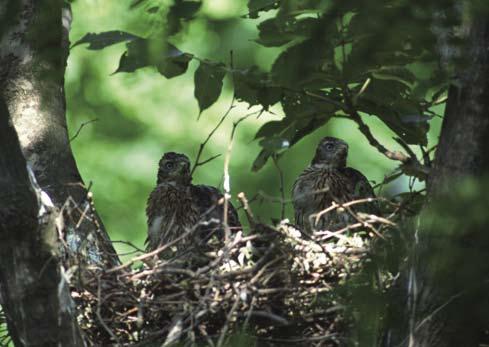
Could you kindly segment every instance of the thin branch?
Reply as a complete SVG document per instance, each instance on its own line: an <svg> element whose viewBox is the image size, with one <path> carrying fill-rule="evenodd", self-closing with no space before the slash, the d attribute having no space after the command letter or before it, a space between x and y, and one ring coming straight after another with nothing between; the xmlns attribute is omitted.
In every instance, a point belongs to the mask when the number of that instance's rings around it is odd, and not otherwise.
<svg viewBox="0 0 489 347"><path fill-rule="evenodd" d="M98 121L98 119L97 118L90 120L83 123L82 123L74 135L69 140L70 143L75 139L77 138L83 128L87 125L94 122Z"/></svg>
<svg viewBox="0 0 489 347"><path fill-rule="evenodd" d="M208 135L206 139L200 144L198 152L196 158L194 162L194 165L191 171L191 176L192 176L198 166L205 165L203 164L207 163L221 155L219 155L212 157L211 158L201 162L200 159L204 149L207 144L216 131L218 130L224 121L228 116L233 108L235 107L234 103L235 101L235 97L233 93L233 99L232 97L231 103L229 107L225 113L221 118L216 125Z"/></svg>
<svg viewBox="0 0 489 347"><path fill-rule="evenodd" d="M284 220L285 216L285 201L284 180L284 175L283 171L279 165L278 162L278 156L279 155L275 154L272 156L273 162L279 174L280 185L281 203L281 220Z"/></svg>

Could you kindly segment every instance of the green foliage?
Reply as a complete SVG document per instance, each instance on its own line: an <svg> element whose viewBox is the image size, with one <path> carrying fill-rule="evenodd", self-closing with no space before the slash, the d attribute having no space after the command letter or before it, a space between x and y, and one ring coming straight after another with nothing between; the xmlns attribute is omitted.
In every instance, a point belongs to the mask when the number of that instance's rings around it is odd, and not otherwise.
<svg viewBox="0 0 489 347"><path fill-rule="evenodd" d="M249 197L256 216L265 222L280 216L278 173L268 159L275 154L284 173L284 193L287 200L294 179L309 163L320 138L326 135L340 136L350 144L349 165L359 169L370 179L380 183L395 167L396 163L380 155L357 130L349 119L341 88L321 87L338 85L342 72L376 74L359 97L352 93L352 100L371 106L368 102L383 103L382 93L372 93L369 87L381 88L376 82L391 83L402 91L413 87L412 95L428 95L427 102L422 108L423 113L403 115L398 122L405 120L414 124L430 124L430 146L436 143L441 120L432 114L443 112L443 106L433 110L430 105L443 99L446 89L440 88L430 92L433 83L443 84L444 75L435 73L437 66L422 61L402 68L380 67L363 72L351 65L342 70L341 53L337 43L321 37L316 28L339 35L338 22L328 1L272 2L268 9L260 10L257 19L248 19L247 1L225 2L206 1L189 19L181 18L181 31L168 37L162 30L173 2L140 1L129 11L127 3L112 1L96 4L81 0L73 2L74 18L70 39L78 45L70 53L66 78L66 86L69 129L73 136L84 122L94 119L99 121L86 125L71 144L85 182L92 181L97 207L114 239L130 240L142 247L146 231L144 209L147 196L154 184L156 165L162 153L169 150L184 152L194 159L200 143L204 140L226 111L233 94L238 102L230 115L206 146L203 159L226 152L231 124L246 113L258 111L260 117L248 117L237 129L230 166L233 198L241 190ZM199 168L194 175L195 182L219 186L222 182L223 156ZM362 116L380 143L393 150L403 149L392 138L394 134L378 116ZM273 19L280 30L278 37L287 37L288 42L281 46L267 47L255 42L260 38L261 22ZM390 182L382 191L386 196L406 190L407 181L398 169ZM195 71L214 71L218 79L195 83ZM334 57L334 63L324 65L324 71L316 68L323 56ZM296 59L298 65L288 67L279 63L285 58ZM361 79L348 87L359 92L366 83ZM208 105L198 123L197 116L201 110L198 97ZM320 50L305 41L315 42L326 41L326 48ZM384 101L396 112L394 94ZM285 215L293 221L291 204L287 201ZM169 80L156 73L158 67L169 76L181 74ZM81 49L82 44L105 48L96 51ZM309 47L311 54L304 53L305 61L301 61L301 47ZM281 81L299 80L305 87L292 83L284 86ZM305 78L297 73L298 68L312 75ZM120 66L131 73L113 73ZM363 58L357 50L359 61L373 53L367 50ZM355 55L351 48L344 50L348 57ZM123 244L116 244L119 251L128 250ZM345 16L345 24L353 22L352 16ZM415 81L407 74L405 69L415 75ZM259 173L250 173L254 162L254 170L261 169ZM309 55L318 61L309 64ZM233 50L233 65L228 59ZM222 88L219 81L224 73ZM387 87L386 92L398 91ZM273 26L267 33L273 35Z"/></svg>
<svg viewBox="0 0 489 347"><path fill-rule="evenodd" d="M225 66L223 62L200 59L200 64L195 75L195 94L201 112L211 106L221 94L223 74L230 72L233 78L236 98L252 105L259 105L266 110L277 102L281 103L286 117L279 123L275 122L257 135L263 148L253 167L257 170L263 166L270 155L292 145L337 115L355 118L358 113L377 117L389 127L397 137L407 144L426 146L431 108L435 101L430 95L444 89L449 79L437 66L436 38L431 28L434 24L432 13L443 10L449 1L418 3L414 4L390 0L377 0L360 4L356 1L264 1L250 0L248 4L249 18L258 18L270 9L277 9L274 14L257 25L258 33L257 43L265 47L287 46L277 57L270 71L262 71L253 66L238 70ZM171 45L167 53L147 49L152 40L138 39L128 43L128 48L121 58L117 72L132 72L144 66L155 65L164 76L171 78L184 73L193 55L181 52ZM183 29L182 23L193 20L201 6L200 2L178 0L168 9L166 31L168 36L173 36ZM77 43L90 43L89 48L100 48L118 39L112 31L97 35L86 36ZM421 81L415 73L424 66L430 66L429 74ZM450 22L436 25L454 25Z"/></svg>
<svg viewBox="0 0 489 347"><path fill-rule="evenodd" d="M114 30L97 34L95 33L88 33L79 40L73 44L71 48L75 47L82 44L88 44L87 49L96 50L102 49L115 44L123 42L132 41L140 38L138 36L122 31Z"/></svg>
<svg viewBox="0 0 489 347"><path fill-rule="evenodd" d="M223 70L223 64L212 64L205 62L201 62L197 70L196 70L194 79L195 89L194 95L198 101L200 113L212 105L218 98L221 93L223 83L223 79L225 74Z"/></svg>

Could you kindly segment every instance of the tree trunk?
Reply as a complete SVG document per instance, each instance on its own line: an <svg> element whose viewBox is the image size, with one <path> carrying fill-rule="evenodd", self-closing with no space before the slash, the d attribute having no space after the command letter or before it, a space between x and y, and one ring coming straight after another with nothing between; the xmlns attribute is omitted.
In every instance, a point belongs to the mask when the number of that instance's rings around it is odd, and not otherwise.
<svg viewBox="0 0 489 347"><path fill-rule="evenodd" d="M49 195L56 207L63 210L65 218L66 240L73 252L82 253L90 263L107 266L118 264L118 258L101 221L93 210L87 195L87 191L81 178L70 147L65 116L64 74L69 47L68 35L71 18L71 11L65 7L63 0L3 0L0 4L0 12L3 30L0 43L0 89L7 104L13 124L17 132L24 157L33 169L40 186Z"/></svg>
<svg viewBox="0 0 489 347"><path fill-rule="evenodd" d="M454 346L478 346L481 333L487 323L479 314L487 304L487 292L483 289L487 271L486 264L489 257L489 245L486 228L470 220L468 211L462 210L472 208L456 198L454 203L440 201L454 194L468 177L480 182L489 172L489 18L474 18L467 28L464 62L457 71L458 82L449 89L448 100L433 168L428 183L428 204L425 209L427 213L421 216L419 226L416 231L416 244L408 277L409 299L409 327L401 345L406 346L447 347ZM448 225L443 219L452 218L461 222ZM454 211L448 216L446 211ZM458 209L452 209L455 203Z"/></svg>
<svg viewBox="0 0 489 347"><path fill-rule="evenodd" d="M0 289L2 304L7 320L9 333L16 346L84 346L76 320L74 308L67 283L63 277L56 255L58 251L57 244L57 232L54 222L54 210L44 202L31 185L26 166L14 128L10 124L6 105L0 97L0 190L2 197L0 201Z"/></svg>

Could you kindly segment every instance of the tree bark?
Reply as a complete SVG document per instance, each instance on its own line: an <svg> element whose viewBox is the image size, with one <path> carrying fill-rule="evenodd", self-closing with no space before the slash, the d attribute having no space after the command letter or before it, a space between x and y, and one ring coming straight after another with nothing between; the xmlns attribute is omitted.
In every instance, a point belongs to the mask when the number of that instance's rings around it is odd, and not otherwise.
<svg viewBox="0 0 489 347"><path fill-rule="evenodd" d="M16 346L84 346L76 320L74 307L67 283L63 277L57 257L57 232L54 222L54 210L44 202L31 185L26 166L14 128L10 124L7 107L0 97L0 190L2 197L0 201L0 289L2 304L7 320L9 333Z"/></svg>
<svg viewBox="0 0 489 347"><path fill-rule="evenodd" d="M465 179L471 178L480 183L489 173L489 18L474 17L466 29L467 36L463 64L458 66L457 73L457 81L449 89L448 100L433 168L428 181L428 203L425 209L427 213L421 216L416 233L416 242L408 277L409 316L408 331L403 340L403 346L428 346L433 347L478 346L481 333L487 323L480 315L487 303L484 280L488 276L485 264L489 258L489 242L486 229L468 219L451 227L442 223L443 213L454 207L449 202L444 204L439 201L454 194ZM463 212L455 211L448 218L464 218ZM459 210L473 208L454 201ZM447 267L452 269L447 273Z"/></svg>
<svg viewBox="0 0 489 347"><path fill-rule="evenodd" d="M3 0L0 4L0 19L4 24L0 44L0 89L7 104L13 124L17 132L24 156L33 170L41 188L49 195L56 207L63 210L65 217L66 231L65 239L73 252L82 253L88 262L106 266L118 265L118 258L100 219L92 209L85 186L77 168L69 142L65 114L64 75L69 46L68 35L71 18L71 13L62 0Z"/></svg>

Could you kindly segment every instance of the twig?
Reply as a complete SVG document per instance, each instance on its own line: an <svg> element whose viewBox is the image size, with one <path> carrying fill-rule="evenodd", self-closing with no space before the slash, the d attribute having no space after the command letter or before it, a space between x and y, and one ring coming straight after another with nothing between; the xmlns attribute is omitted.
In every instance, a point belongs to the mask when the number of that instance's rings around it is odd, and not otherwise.
<svg viewBox="0 0 489 347"><path fill-rule="evenodd" d="M275 153L272 157L274 165L278 171L279 175L280 184L281 204L281 220L284 220L285 216L285 201L284 180L284 174L281 168L278 163L277 153L276 155Z"/></svg>
<svg viewBox="0 0 489 347"><path fill-rule="evenodd" d="M200 158L206 145L214 134L219 128L235 106L234 104L235 100L234 93L233 96L231 103L229 107L225 113L221 118L216 125L208 135L204 141L200 144L198 152L196 158L194 162L194 165L191 171L191 176L192 176L198 166L204 165L206 163L216 158L221 155L214 156L202 162L201 163Z"/></svg>
<svg viewBox="0 0 489 347"><path fill-rule="evenodd" d="M89 124L95 122L99 120L96 118L82 123L76 132L74 136L72 136L69 140L70 143L78 136L83 128L84 127Z"/></svg>
<svg viewBox="0 0 489 347"><path fill-rule="evenodd" d="M101 304L102 300L101 295L101 277L100 274L97 278L98 283L97 290L97 307L96 314L99 321L102 326L111 337L116 343L117 346L121 346L121 344L119 339L107 325L103 319L101 315Z"/></svg>
<svg viewBox="0 0 489 347"><path fill-rule="evenodd" d="M223 328L222 328L220 336L218 342L216 346L218 347L222 347L223 346L227 331L228 331L230 322L232 318L238 307L240 300L240 293L236 293L236 298L231 309L230 310L226 318L226 322Z"/></svg>

